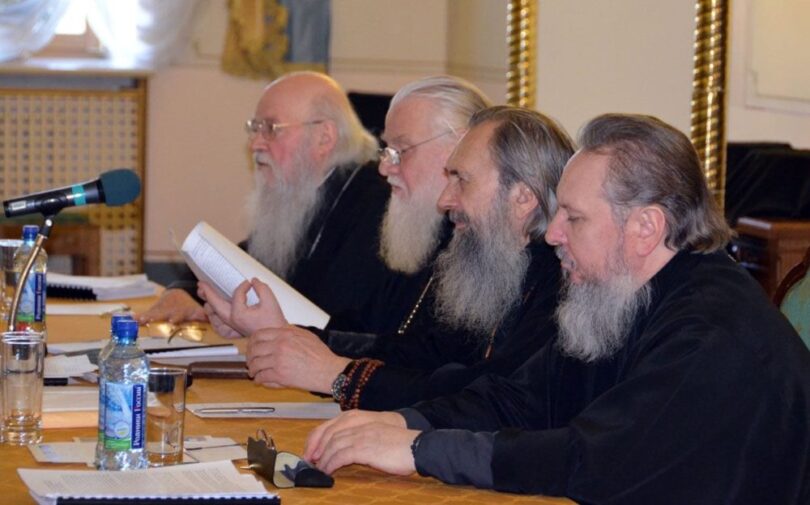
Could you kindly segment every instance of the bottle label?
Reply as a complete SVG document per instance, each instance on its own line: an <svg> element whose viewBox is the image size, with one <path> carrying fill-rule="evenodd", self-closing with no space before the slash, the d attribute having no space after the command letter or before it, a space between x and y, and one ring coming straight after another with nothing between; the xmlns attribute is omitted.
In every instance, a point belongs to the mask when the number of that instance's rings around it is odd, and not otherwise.
<svg viewBox="0 0 810 505"><path fill-rule="evenodd" d="M123 451L134 449L142 449L144 442L145 414L145 384L136 384L105 382L104 387L104 428L103 445L106 450Z"/></svg>
<svg viewBox="0 0 810 505"><path fill-rule="evenodd" d="M42 272L30 272L21 296L18 312L18 322L30 323L43 321L45 314L46 278L46 274Z"/></svg>

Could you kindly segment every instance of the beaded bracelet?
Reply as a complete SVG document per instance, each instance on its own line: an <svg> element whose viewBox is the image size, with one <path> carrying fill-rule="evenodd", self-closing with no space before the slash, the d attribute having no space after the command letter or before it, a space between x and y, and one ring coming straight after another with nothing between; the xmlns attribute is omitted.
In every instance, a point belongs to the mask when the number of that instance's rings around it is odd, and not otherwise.
<svg viewBox="0 0 810 505"><path fill-rule="evenodd" d="M357 375L357 381L354 382L352 386L352 393L348 401L344 410L360 408L360 395L368 382L368 380L377 369L383 365L382 361L374 359L365 359L357 360L361 362L359 368L363 368ZM344 396L344 402L346 399Z"/></svg>
<svg viewBox="0 0 810 505"><path fill-rule="evenodd" d="M339 392L335 399L341 407L342 410L345 410L344 405L349 391L351 391L350 386L355 375L361 365L360 360L352 360L344 370L343 374L346 378L341 383Z"/></svg>

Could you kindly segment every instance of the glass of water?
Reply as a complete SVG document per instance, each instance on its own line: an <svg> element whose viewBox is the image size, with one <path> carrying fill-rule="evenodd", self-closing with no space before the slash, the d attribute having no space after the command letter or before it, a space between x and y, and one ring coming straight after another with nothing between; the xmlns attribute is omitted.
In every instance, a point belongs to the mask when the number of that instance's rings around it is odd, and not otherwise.
<svg viewBox="0 0 810 505"><path fill-rule="evenodd" d="M182 462L183 456L183 442L186 380L187 370L179 368L160 367L150 369L148 382L149 388L147 407L146 448L147 457L151 466L161 466L178 464Z"/></svg>
<svg viewBox="0 0 810 505"><path fill-rule="evenodd" d="M3 332L2 337L2 356L3 426L2 431L5 444L22 445L37 443L42 440L42 406L45 346L43 333L35 332Z"/></svg>

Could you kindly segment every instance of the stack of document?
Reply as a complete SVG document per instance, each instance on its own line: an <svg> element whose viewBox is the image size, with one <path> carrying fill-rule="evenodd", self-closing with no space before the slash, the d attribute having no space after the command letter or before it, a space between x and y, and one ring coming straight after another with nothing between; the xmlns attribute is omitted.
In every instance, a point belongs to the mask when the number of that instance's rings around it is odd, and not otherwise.
<svg viewBox="0 0 810 505"><path fill-rule="evenodd" d="M166 501L171 504L175 500L199 500L203 503L215 503L219 502L238 503L241 498L247 502L280 503L278 495L269 493L254 475L240 474L229 461L193 464L181 465L124 472L103 472L92 470L64 470L18 469L18 473L37 502L41 504L55 504L61 501L72 502L113 503Z"/></svg>
<svg viewBox="0 0 810 505"><path fill-rule="evenodd" d="M79 276L48 273L48 297L54 297L84 299L103 301L153 296L157 293L158 285L148 280L145 274L110 277Z"/></svg>

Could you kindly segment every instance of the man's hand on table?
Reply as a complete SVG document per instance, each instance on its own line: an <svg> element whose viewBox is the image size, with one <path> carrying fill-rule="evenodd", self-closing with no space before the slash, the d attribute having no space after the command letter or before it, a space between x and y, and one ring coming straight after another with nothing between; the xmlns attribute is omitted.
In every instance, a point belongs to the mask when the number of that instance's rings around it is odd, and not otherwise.
<svg viewBox="0 0 810 505"><path fill-rule="evenodd" d="M330 474L339 468L355 463L367 465L390 474L407 475L415 472L415 462L410 448L419 431L407 429L404 418L399 414L392 412L373 412L352 410L343 413L337 417L318 426L309 436L305 444L304 458L316 464L318 468Z"/></svg>
<svg viewBox="0 0 810 505"><path fill-rule="evenodd" d="M330 394L332 383L348 364L352 360L334 354L318 337L311 332L295 326L290 325L282 328L267 328L252 334L249 340L246 354L248 370L255 381L269 387L290 387Z"/></svg>
<svg viewBox="0 0 810 505"><path fill-rule="evenodd" d="M164 291L157 302L143 313L136 315L136 320L141 324L157 321L168 321L169 323L176 324L188 321L196 321L207 322L205 310L188 293L180 289L169 289Z"/></svg>

